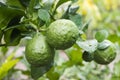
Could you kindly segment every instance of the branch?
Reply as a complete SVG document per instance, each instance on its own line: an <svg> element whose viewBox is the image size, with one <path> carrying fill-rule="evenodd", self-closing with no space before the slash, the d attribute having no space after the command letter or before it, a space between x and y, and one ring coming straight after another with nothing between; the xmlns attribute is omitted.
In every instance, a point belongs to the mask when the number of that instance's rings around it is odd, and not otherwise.
<svg viewBox="0 0 120 80"><path fill-rule="evenodd" d="M5 44L0 44L0 47L5 46L7 45Z"/></svg>

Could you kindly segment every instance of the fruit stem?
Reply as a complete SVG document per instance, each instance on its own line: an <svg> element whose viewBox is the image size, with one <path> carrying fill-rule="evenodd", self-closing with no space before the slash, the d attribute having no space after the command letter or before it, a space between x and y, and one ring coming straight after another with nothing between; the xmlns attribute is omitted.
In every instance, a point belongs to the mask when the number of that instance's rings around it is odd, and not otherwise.
<svg viewBox="0 0 120 80"><path fill-rule="evenodd" d="M39 29L39 32L44 32L48 29Z"/></svg>
<svg viewBox="0 0 120 80"><path fill-rule="evenodd" d="M3 32L7 31L8 30L13 29L21 26L16 25L14 26L12 26L3 30Z"/></svg>
<svg viewBox="0 0 120 80"><path fill-rule="evenodd" d="M37 25L36 25L32 22L30 22L30 24L37 32Z"/></svg>

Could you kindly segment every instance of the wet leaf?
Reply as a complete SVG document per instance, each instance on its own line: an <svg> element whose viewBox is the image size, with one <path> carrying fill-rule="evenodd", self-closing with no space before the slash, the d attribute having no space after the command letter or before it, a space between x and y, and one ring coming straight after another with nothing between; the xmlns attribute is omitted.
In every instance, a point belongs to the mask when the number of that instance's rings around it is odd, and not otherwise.
<svg viewBox="0 0 120 80"><path fill-rule="evenodd" d="M47 10L41 9L38 10L38 15L40 19L46 22L49 22L50 20L50 16Z"/></svg>
<svg viewBox="0 0 120 80"><path fill-rule="evenodd" d="M69 15L70 20L71 20L77 25L79 29L81 29L83 24L82 21L82 16L80 14L76 14L74 15Z"/></svg>
<svg viewBox="0 0 120 80"><path fill-rule="evenodd" d="M79 47L88 52L93 53L97 48L98 44L97 40L88 40L84 41L79 41L75 42L77 43Z"/></svg>

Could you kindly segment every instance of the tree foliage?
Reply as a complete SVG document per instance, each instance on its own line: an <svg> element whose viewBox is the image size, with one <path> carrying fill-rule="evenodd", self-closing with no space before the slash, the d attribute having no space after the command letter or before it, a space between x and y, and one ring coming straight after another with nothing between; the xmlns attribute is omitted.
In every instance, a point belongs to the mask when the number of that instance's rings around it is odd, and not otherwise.
<svg viewBox="0 0 120 80"><path fill-rule="evenodd" d="M115 70L111 73L107 65L103 67L105 69L99 68L104 65L100 65L94 62L95 57L94 53L99 50L103 50L101 52L107 50L107 52L106 55L109 56L109 52L107 49L112 45L108 44L111 43L115 45L114 43L118 44L118 47L116 47L118 50L120 43L119 39L120 33L119 23L120 19L119 12L120 12L119 7L119 1L117 0L14 0L16 1L10 0L6 0L4 3L0 2L0 50L1 48L0 58L3 57L7 55L8 48L13 47L19 46L22 39L33 38L34 35L39 32L40 33L44 35L45 35L51 23L55 22L57 20L61 19L65 19L70 20L75 23L79 30L79 37L76 41L71 47L64 50L57 50L54 48L55 49L55 53L54 62L47 65L36 67L28 63L24 57L24 56L13 59L15 55L14 54L10 54L8 58L3 63L1 58L0 61L2 64L0 68L0 79L6 79L6 76L9 75L10 71L14 73L19 70L14 69L14 65L18 63L21 60L22 63L26 65L27 69L28 70L24 71L21 70L22 74L27 75L29 76L31 72L31 77L36 80L43 80L47 79L52 80L56 80L60 79L61 80L65 78L71 79L94 80L99 80L108 79L115 80L119 78L120 71L119 70L119 62L115 63L114 69ZM113 74L112 75L109 79L105 76L109 74ZM118 52L114 49L114 53ZM97 56L98 58L102 56ZM109 42L105 42L108 40ZM54 47L50 45L52 48ZM112 62L113 60L109 61ZM104 57L106 57L105 54ZM103 60L103 55L102 58Z"/></svg>

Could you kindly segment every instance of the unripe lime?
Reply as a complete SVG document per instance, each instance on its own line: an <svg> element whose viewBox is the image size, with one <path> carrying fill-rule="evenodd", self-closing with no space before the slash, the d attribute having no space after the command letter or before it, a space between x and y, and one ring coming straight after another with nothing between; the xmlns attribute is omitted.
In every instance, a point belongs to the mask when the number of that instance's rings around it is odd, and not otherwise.
<svg viewBox="0 0 120 80"><path fill-rule="evenodd" d="M71 47L76 41L79 36L79 30L77 26L76 27L75 23L69 20L63 19L59 19L61 20L57 20L50 24L50 26L49 26L46 34L47 38L47 41L49 44L57 49L66 49Z"/></svg>
<svg viewBox="0 0 120 80"><path fill-rule="evenodd" d="M114 60L116 56L116 52L115 47L112 43L108 48L103 49L99 49L95 51L94 56L94 61L98 63L99 64L108 64Z"/></svg>
<svg viewBox="0 0 120 80"><path fill-rule="evenodd" d="M37 33L28 43L26 46L25 55L25 56L27 60L31 65L38 66L43 66L47 64L52 62L54 57L54 53L55 53L53 48L50 47L46 41L45 35L44 37L42 34Z"/></svg>
<svg viewBox="0 0 120 80"><path fill-rule="evenodd" d="M87 62L89 62L93 60L93 53L90 53L86 51L84 51L82 57L83 60Z"/></svg>

